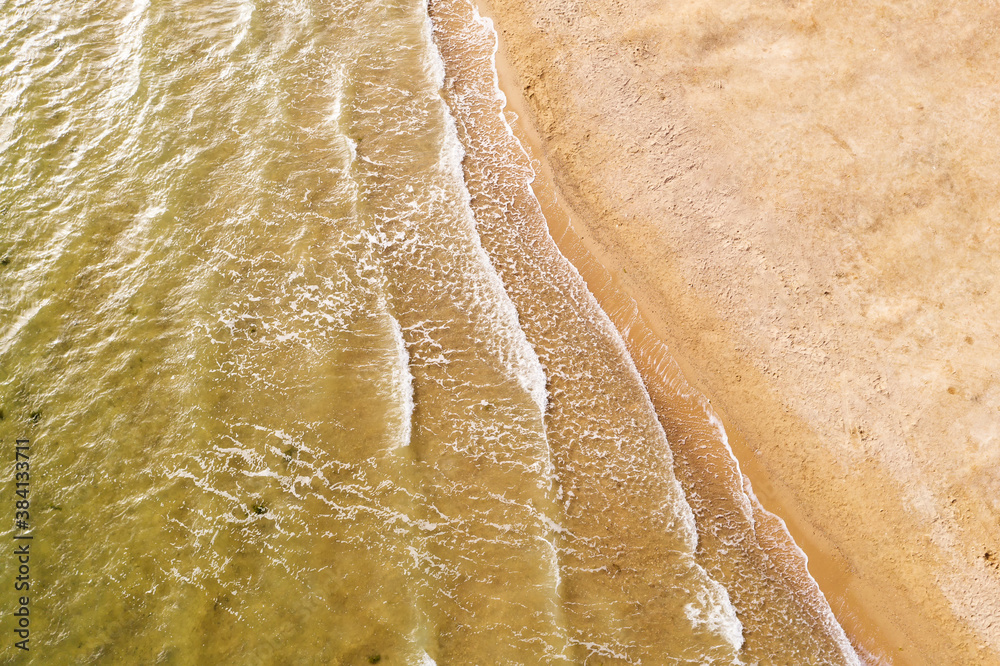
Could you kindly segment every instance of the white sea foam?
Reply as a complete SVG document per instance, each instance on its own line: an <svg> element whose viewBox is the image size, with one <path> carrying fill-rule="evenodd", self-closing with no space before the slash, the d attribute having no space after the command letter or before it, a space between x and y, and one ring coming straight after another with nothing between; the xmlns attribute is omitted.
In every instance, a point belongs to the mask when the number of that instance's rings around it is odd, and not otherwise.
<svg viewBox="0 0 1000 666"><path fill-rule="evenodd" d="M595 297L588 289L584 289L585 304L581 304L588 309L592 322L615 346L625 366L645 395L644 407L647 415L652 421L666 453L670 454L666 436L661 427L641 376L632 359L625 342L612 321L600 306ZM693 551L697 545L697 531L693 512L685 497L683 490L674 475L670 475L668 482L671 487L671 497L664 500L669 504L671 513L679 519L676 527L689 550ZM506 104L506 97L500 87L498 71L496 62L499 43L492 20L481 15L477 7L473 6L474 19L491 32L494 38L494 46L491 54L494 98ZM584 285L585 280L574 265L562 255L546 227L545 232L552 249L557 254L575 280ZM501 109L498 115L509 137L526 158L528 154L518 139ZM524 174L526 185L530 185L533 173ZM525 191L538 203L533 191L529 187Z"/></svg>
<svg viewBox="0 0 1000 666"><path fill-rule="evenodd" d="M686 609L690 621L697 626L704 626L708 631L721 637L732 646L735 653L741 647L744 641L741 624L725 588L698 565L695 566L702 574L697 584L697 603L689 604ZM683 538L689 553L693 553L697 543L697 534L694 514L676 477L671 474L667 480L672 489L668 497L664 497L664 512L675 517L675 528ZM617 349L626 366L638 385L645 390L640 374L632 361L626 345L614 324L588 290L584 295L592 322L601 330ZM501 103L498 116L508 136L527 161L528 157L502 110L507 100L500 87L496 63L498 40L494 39L492 58L493 90L496 99ZM666 439L647 392L645 406L648 418L654 423L663 447L669 451ZM478 9L474 9L476 21L495 36L495 30L491 20L479 14ZM560 257L568 268L572 277L582 283L584 278L566 258ZM533 178L533 173L529 172L522 175L529 187ZM549 234L552 249L558 252L554 241ZM745 506L741 507L746 514L750 506L744 502ZM525 187L530 196L535 196L529 188ZM721 435L726 436L718 421ZM559 372L558 368L550 368L554 372Z"/></svg>
<svg viewBox="0 0 1000 666"><path fill-rule="evenodd" d="M134 0L131 9L122 21L118 34L118 48L110 64L112 85L110 89L110 106L118 105L132 98L139 89L141 72L141 51L148 26L147 11L150 5L149 0Z"/></svg>
<svg viewBox="0 0 1000 666"><path fill-rule="evenodd" d="M527 392L538 407L540 416L545 415L547 402L545 373L537 356L522 329L517 312L480 240L471 208L471 197L466 187L462 163L465 156L465 150L460 141L454 117L442 97L441 104L445 126L444 138L439 156L439 164L454 182L460 184L465 209L462 213L470 228L470 236L490 290L490 304L498 310L497 314L510 345L505 351L508 358L506 366L512 369L522 388ZM424 36L428 45L427 64L432 80L439 90L445 84L445 66L439 50L433 38L433 26L428 12L423 25Z"/></svg>
<svg viewBox="0 0 1000 666"><path fill-rule="evenodd" d="M806 554L794 541L784 520L778 516L769 512L761 505L752 488L748 477L742 475L744 484L743 489L747 501L761 512L766 512L776 520L780 527L786 542L791 544L801 561L803 575L795 581L796 587L807 589L813 591L813 597L820 600L817 607L813 609L819 616L820 620L835 640L845 664L849 666L861 666L862 662L842 627L834 615L826 599L815 580L809 575L807 570L808 558Z"/></svg>
<svg viewBox="0 0 1000 666"><path fill-rule="evenodd" d="M221 55L226 56L232 53L242 44L249 32L254 11L254 4L248 0L244 0L239 3L238 10L238 14L235 23L232 27L235 33L231 41L222 52Z"/></svg>
<svg viewBox="0 0 1000 666"><path fill-rule="evenodd" d="M391 371L392 381L399 405L397 443L401 447L410 445L412 431L412 417L414 409L414 399L413 378L410 368L410 360L400 324L396 318L387 313L391 333L396 353L394 366Z"/></svg>
<svg viewBox="0 0 1000 666"><path fill-rule="evenodd" d="M51 297L46 297L29 308L14 320L5 333L0 338L0 354L6 354L20 332L38 313L38 312L50 302Z"/></svg>
<svg viewBox="0 0 1000 666"><path fill-rule="evenodd" d="M421 28L422 34L422 43L429 46L425 54L424 60L427 72L429 73L431 81L437 89L443 88L446 75L445 65L433 36L433 23L430 17L428 1L424 0L423 5L423 20Z"/></svg>
<svg viewBox="0 0 1000 666"><path fill-rule="evenodd" d="M744 641L742 624L738 618L727 592L723 586L706 575L707 584L696 593L696 602L687 603L684 608L685 614L690 622L696 627L702 627L715 634L721 636L737 651L742 647ZM740 663L737 658L733 663Z"/></svg>
<svg viewBox="0 0 1000 666"><path fill-rule="evenodd" d="M739 478L746 478L742 473L739 462L731 448L726 430L723 423L714 410L705 398L701 398L702 407L707 415L710 422L717 430L717 437L722 444L732 463ZM754 521L754 516L750 498L744 493L739 492L739 489L735 489L734 496L739 505L740 510L746 520L753 526Z"/></svg>
<svg viewBox="0 0 1000 666"><path fill-rule="evenodd" d="M814 598L819 599L819 607L812 609L819 615L821 620L840 648L844 662L852 665L861 663L858 656L814 579L807 574L808 557L793 539L784 520L774 514L767 512L779 524L786 543L791 545L801 561L803 575L796 581L796 587L812 590ZM733 494L745 518L752 529L756 529L754 510L766 512L753 491L750 480L741 470L739 462L731 448L726 430L722 421L706 399L702 397L702 405L711 423L717 430L717 435L731 459L733 465L742 482L742 489L735 489Z"/></svg>

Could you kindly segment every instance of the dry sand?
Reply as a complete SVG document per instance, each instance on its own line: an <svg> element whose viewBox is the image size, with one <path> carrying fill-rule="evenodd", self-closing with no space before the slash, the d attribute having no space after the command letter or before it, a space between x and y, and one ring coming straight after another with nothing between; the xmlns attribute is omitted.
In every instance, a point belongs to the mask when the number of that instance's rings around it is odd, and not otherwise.
<svg viewBox="0 0 1000 666"><path fill-rule="evenodd" d="M546 171L587 248L638 303L644 317L728 423L736 453L765 506L783 517L810 559L810 568L855 644L890 663L1000 664L1000 334L998 194L1000 142L999 11L960 1L947 11L930 2L856 4L656 2L493 0L489 6L514 76L506 83L511 102L523 104Z"/></svg>

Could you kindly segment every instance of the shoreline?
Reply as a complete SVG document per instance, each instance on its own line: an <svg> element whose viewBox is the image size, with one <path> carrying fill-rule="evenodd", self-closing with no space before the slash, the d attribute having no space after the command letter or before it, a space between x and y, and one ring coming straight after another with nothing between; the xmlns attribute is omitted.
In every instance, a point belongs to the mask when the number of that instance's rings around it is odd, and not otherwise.
<svg viewBox="0 0 1000 666"><path fill-rule="evenodd" d="M559 53L557 47L524 46L532 28L510 28L495 7L480 2L480 13L493 19L499 41L497 68L500 85L517 120L511 124L537 169L536 192L559 248L580 271L604 308L618 326L622 309L633 307L657 340L667 345L682 374L700 393L719 399L711 405L724 422L732 451L764 507L780 518L809 560L808 568L862 658L885 663L933 663L944 657L977 659L990 664L989 634L974 631L964 607L980 608L985 600L987 621L997 613L988 600L989 590L957 591L957 580L995 583L978 568L957 566L952 526L936 522L930 533L922 527L930 508L921 507L923 514L912 509L911 472L889 460L890 448L872 443L871 409L863 412L843 397L843 431L857 450L844 461L818 418L791 404L777 377L803 371L791 361L769 357L762 365L721 309L693 290L675 264L642 275L645 262L636 240L642 233L622 234L621 225L637 221L605 200L616 188L581 193L581 188L601 189L602 168L595 166L589 176L581 176L578 157L571 152L553 113L537 118L546 81L568 65L537 64L540 52ZM738 202L740 186L713 164L688 166L730 200L729 209L749 219L759 213ZM521 29L521 71L509 60L505 31ZM599 131L601 122L561 109L561 118L572 117L582 125L573 129L578 137ZM782 454L781 441L800 441L806 453ZM866 378L859 372L842 375L844 388ZM842 307L852 294L832 289L834 302ZM689 336L679 338L673 330L678 319ZM668 284L652 288L649 273ZM700 329L708 335L689 337ZM710 141L695 147L713 148Z"/></svg>
<svg viewBox="0 0 1000 666"><path fill-rule="evenodd" d="M501 37L497 31L499 44L495 58L499 85L506 98L505 115L516 136L531 160L537 177L532 185L548 224L550 233L561 251L580 273L590 290L618 327L622 318L614 316L622 308L636 308L631 327L663 346L663 350L677 366L677 378L705 396L707 392L693 380L692 365L667 344L667 338L650 324L649 306L627 290L625 286L604 263L608 258L600 257L597 245L573 219L577 215L561 196L544 149L543 141L534 125L514 69L507 59ZM872 618L854 597L850 588L856 581L855 577L843 568L834 547L820 545L821 536L804 520L788 493L777 489L727 413L706 397L725 428L730 450L753 489L752 499L766 514L780 524L776 531L786 531L796 550L805 558L809 576L817 584L854 647L866 659L886 660L890 646L906 640L898 634L890 638L888 631ZM495 22L492 9L482 0L477 0L480 14ZM648 388L656 379L639 369ZM631 331L618 329L626 338Z"/></svg>

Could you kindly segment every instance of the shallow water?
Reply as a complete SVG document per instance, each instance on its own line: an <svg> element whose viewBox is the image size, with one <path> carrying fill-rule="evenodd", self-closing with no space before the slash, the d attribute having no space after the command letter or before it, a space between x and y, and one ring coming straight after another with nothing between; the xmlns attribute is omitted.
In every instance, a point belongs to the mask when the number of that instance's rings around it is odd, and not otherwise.
<svg viewBox="0 0 1000 666"><path fill-rule="evenodd" d="M765 565L706 542L743 489L698 493L688 459L672 454L663 426L666 397L656 393L658 416L622 337L552 241L530 187L531 169L500 112L490 27L463 2L171 2L104 2L86 7L57 0L0 6L0 273L0 433L5 447L21 436L32 441L32 652L33 663L837 663L853 658L836 626L817 626L816 610L784 601L793 587L768 583ZM776 602L790 618L762 642L747 633ZM4 557L0 571L7 600L14 561ZM715 429L713 451L726 453L724 432ZM676 405L692 401L686 389L677 389ZM25 658L5 644L3 659Z"/></svg>

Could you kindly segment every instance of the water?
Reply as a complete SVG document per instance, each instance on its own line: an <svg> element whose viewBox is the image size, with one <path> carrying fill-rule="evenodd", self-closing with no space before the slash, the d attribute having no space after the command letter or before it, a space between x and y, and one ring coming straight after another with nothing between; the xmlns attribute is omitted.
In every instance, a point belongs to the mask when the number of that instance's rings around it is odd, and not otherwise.
<svg viewBox="0 0 1000 666"><path fill-rule="evenodd" d="M653 385L634 336L623 337L550 238L531 188L532 170L503 118L493 71L493 34L465 0L353 2L102 2L89 5L54 0L0 4L0 391L3 446L22 436L32 440L32 649L27 658L6 644L1 658L36 663L525 663L848 663L854 658L835 622L806 582L778 580L754 531L753 512L720 430L705 427L711 416L683 386L665 394ZM668 445L669 424L686 423L727 466L714 467ZM0 559L6 609L14 570L10 557Z"/></svg>

